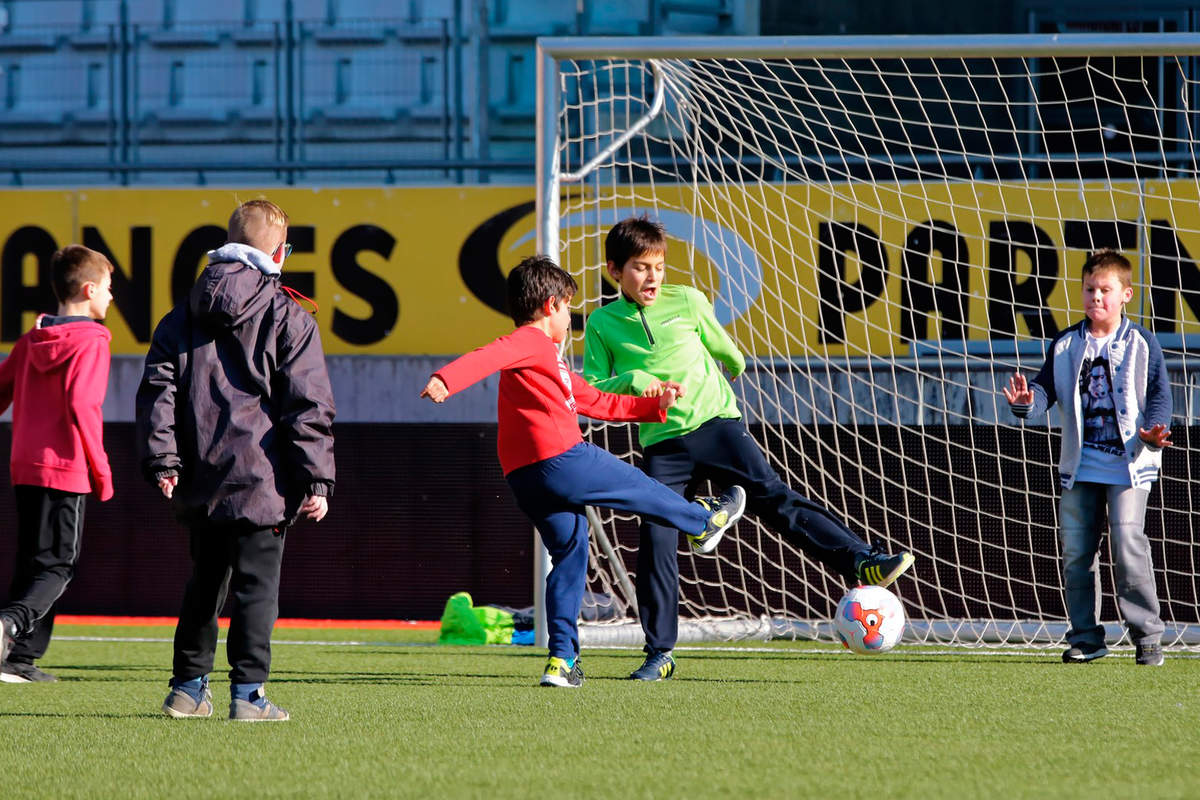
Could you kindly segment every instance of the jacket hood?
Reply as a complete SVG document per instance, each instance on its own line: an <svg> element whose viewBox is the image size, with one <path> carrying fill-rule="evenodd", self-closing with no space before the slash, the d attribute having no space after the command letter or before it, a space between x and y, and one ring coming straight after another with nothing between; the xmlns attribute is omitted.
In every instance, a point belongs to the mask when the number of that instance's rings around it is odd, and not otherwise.
<svg viewBox="0 0 1200 800"><path fill-rule="evenodd" d="M41 326L47 315L42 315L38 320L37 326L31 333L29 352L30 363L40 372L48 372L61 368L77 352L96 339L103 339L106 343L111 340L111 332L99 321L88 319L57 324L47 327Z"/></svg>
<svg viewBox="0 0 1200 800"><path fill-rule="evenodd" d="M262 312L271 301L279 285L276 274L271 276L261 270L244 251L250 251L269 261L261 252L243 245L227 245L209 254L210 262L189 294L189 306L195 318L210 327L225 328L236 327Z"/></svg>

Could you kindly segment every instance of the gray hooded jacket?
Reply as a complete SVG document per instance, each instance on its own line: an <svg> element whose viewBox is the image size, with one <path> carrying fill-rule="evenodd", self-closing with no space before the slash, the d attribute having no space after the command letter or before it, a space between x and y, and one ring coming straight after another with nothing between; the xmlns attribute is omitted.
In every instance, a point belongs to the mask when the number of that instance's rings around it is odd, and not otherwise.
<svg viewBox="0 0 1200 800"><path fill-rule="evenodd" d="M259 528L293 523L306 495L332 496L335 477L332 426L335 408L317 327L312 317L281 290L277 266L272 273L264 268L271 260L247 245L229 244L209 254L210 260L185 302L166 314L154 332L135 406L142 472L153 483L169 475L180 476L173 498L177 515L183 522L245 523Z"/></svg>

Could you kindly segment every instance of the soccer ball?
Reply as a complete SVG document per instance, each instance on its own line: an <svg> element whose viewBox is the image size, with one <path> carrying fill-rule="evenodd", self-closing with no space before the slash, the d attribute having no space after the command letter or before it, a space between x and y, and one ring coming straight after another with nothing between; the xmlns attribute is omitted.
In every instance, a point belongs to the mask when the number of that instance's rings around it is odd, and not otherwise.
<svg viewBox="0 0 1200 800"><path fill-rule="evenodd" d="M845 647L856 653L867 654L886 652L894 648L901 638L906 624L906 618L901 602L893 593L879 586L867 585L851 589L838 604L833 621L833 628Z"/></svg>

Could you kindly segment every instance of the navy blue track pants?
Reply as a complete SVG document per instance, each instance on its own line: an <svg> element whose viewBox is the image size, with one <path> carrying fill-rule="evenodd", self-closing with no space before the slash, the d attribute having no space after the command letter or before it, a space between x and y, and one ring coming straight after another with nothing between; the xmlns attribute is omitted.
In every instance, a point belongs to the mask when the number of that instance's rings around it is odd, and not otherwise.
<svg viewBox="0 0 1200 800"><path fill-rule="evenodd" d="M741 485L747 493L747 513L835 572L852 577L857 555L868 551L869 545L835 518L828 510L794 491L776 473L741 419L713 418L692 432L645 447L642 462L646 473L682 495L692 483L709 478L720 492L732 485ZM647 519L641 524L636 579L639 614L649 650L670 650L675 646L678 634L679 574L677 556L678 530Z"/></svg>
<svg viewBox="0 0 1200 800"><path fill-rule="evenodd" d="M580 443L560 455L516 469L506 476L519 507L532 520L552 558L552 568L546 579L545 601L550 655L570 660L579 654L578 621L585 587L588 558L588 525L584 506L591 505L634 513L674 531L697 534L705 528L710 514L702 505L686 500L678 493L645 475L642 471L589 443Z"/></svg>

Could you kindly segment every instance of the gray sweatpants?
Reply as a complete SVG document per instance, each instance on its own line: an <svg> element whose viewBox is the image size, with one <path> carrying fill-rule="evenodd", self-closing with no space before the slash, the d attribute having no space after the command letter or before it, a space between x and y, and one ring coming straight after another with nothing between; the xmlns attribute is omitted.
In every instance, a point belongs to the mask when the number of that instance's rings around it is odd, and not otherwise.
<svg viewBox="0 0 1200 800"><path fill-rule="evenodd" d="M1149 491L1125 486L1084 482L1078 482L1070 489L1064 490L1060 501L1060 538L1067 609L1071 626L1067 636L1071 645L1104 643L1104 630L1099 621L1100 604L1099 550L1104 512L1107 506L1112 556L1115 568L1117 604L1133 644L1159 643L1164 627L1161 619L1148 537L1144 530L1144 519Z"/></svg>

